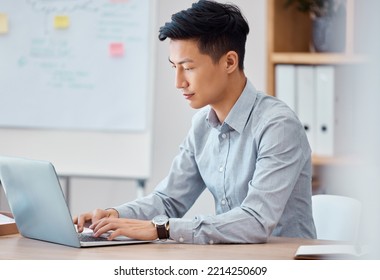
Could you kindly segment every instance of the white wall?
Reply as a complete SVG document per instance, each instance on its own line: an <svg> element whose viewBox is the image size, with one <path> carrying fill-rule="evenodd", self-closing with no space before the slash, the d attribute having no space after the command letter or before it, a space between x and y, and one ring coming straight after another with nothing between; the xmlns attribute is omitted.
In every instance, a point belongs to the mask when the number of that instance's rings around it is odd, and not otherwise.
<svg viewBox="0 0 380 280"><path fill-rule="evenodd" d="M178 151L178 146L185 136L190 126L191 118L195 112L188 105L174 85L174 74L168 62L168 41L162 42L156 39L156 61L152 61L152 65L155 65L155 76L153 115L153 150L152 175L146 186L147 193L151 191L158 182L166 176L173 158ZM83 179L71 179L70 204L73 215L96 208L104 208L120 204L136 198L136 183L118 180ZM245 66L247 75L258 89L265 90L266 78L266 0L234 0L233 2L241 8L249 23L251 30L248 37ZM180 10L188 8L195 0L183 0L179 1L169 0L158 0L157 5L156 31L158 36L158 30L165 22L170 20L171 15ZM214 213L213 200L210 194L206 191L188 214L188 217L196 213ZM2 194L0 209L6 209L6 203Z"/></svg>

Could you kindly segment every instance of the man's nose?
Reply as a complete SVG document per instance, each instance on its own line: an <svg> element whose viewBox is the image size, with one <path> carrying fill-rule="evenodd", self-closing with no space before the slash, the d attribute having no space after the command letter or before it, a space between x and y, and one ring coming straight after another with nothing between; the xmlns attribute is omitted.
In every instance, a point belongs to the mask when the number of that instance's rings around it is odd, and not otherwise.
<svg viewBox="0 0 380 280"><path fill-rule="evenodd" d="M185 88L189 85L188 84L183 74L182 70L178 70L176 71L175 80L175 87L179 89Z"/></svg>

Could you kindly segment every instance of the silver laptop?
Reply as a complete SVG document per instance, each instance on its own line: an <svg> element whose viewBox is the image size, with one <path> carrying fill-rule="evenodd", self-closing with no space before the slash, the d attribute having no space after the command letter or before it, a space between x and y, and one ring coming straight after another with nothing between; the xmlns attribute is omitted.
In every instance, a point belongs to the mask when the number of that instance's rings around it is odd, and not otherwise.
<svg viewBox="0 0 380 280"><path fill-rule="evenodd" d="M92 238L92 233L88 232L83 234L78 234L61 188L54 166L50 162L13 157L4 156L0 156L0 180L5 192L10 207L20 234L25 237L75 247L86 247L128 244L144 243L148 242L125 237L110 241L105 238Z"/></svg>

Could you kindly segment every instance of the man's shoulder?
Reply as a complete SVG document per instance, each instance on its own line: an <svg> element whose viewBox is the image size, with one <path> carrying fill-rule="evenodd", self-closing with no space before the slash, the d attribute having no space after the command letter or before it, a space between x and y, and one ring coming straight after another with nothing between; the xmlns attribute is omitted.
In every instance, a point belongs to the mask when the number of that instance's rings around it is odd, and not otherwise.
<svg viewBox="0 0 380 280"><path fill-rule="evenodd" d="M256 110L260 115L265 116L263 115L272 116L276 116L281 115L289 117L296 117L295 113L286 103L279 99L274 96L269 95L263 92L257 92L257 97Z"/></svg>

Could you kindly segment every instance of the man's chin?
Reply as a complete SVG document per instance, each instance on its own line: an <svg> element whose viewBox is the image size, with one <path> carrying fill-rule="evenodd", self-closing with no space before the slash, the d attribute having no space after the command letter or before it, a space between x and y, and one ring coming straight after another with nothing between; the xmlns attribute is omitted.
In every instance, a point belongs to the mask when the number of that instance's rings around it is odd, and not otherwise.
<svg viewBox="0 0 380 280"><path fill-rule="evenodd" d="M202 104L198 104L193 102L189 102L190 107L193 109L200 109L206 106L207 105Z"/></svg>

